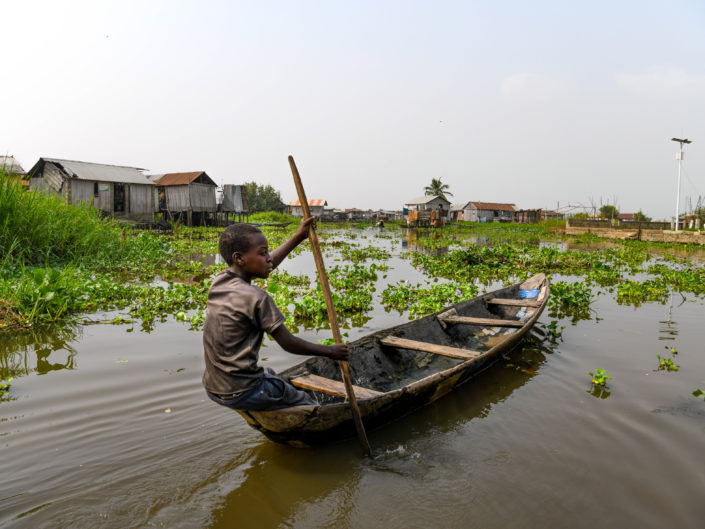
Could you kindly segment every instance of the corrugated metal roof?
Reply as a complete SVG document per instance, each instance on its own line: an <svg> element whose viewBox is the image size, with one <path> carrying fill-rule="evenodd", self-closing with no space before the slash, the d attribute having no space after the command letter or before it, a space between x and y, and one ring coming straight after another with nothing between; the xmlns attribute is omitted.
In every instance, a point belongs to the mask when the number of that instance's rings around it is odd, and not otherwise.
<svg viewBox="0 0 705 529"><path fill-rule="evenodd" d="M47 158L40 158L38 164L44 161L60 166L69 177L86 180L130 183L137 184L153 184L143 173L144 169L132 167L111 165L59 159Z"/></svg>
<svg viewBox="0 0 705 529"><path fill-rule="evenodd" d="M0 167L4 169L6 173L11 174L25 174L24 170L18 161L12 156L0 156Z"/></svg>
<svg viewBox="0 0 705 529"><path fill-rule="evenodd" d="M170 173L159 175L149 175L150 180L154 181L158 186L182 185L186 185L197 179L202 175L205 175L206 183L214 186L218 185L203 171L198 171L194 172ZM152 178L158 176L160 177L158 179Z"/></svg>
<svg viewBox="0 0 705 529"><path fill-rule="evenodd" d="M311 207L327 206L328 205L326 200L324 199L308 199L308 205ZM295 199L297 200L293 200L290 204L292 206L300 206L300 199Z"/></svg>
<svg viewBox="0 0 705 529"><path fill-rule="evenodd" d="M498 203L494 203L476 202L472 201L468 204L474 205L477 209L482 210L490 210L511 211L515 211L514 204Z"/></svg>
<svg viewBox="0 0 705 529"><path fill-rule="evenodd" d="M442 198L440 199L447 201L445 202L449 202L448 200L434 195L435 196L428 196L418 197L404 203L407 205L425 204L437 198Z"/></svg>

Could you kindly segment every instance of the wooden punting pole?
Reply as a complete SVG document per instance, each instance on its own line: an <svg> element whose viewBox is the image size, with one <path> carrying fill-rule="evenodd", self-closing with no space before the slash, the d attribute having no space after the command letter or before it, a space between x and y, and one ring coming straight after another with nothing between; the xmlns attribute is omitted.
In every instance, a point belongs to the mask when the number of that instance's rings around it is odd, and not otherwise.
<svg viewBox="0 0 705 529"><path fill-rule="evenodd" d="M337 321L337 316L335 310L323 259L315 229L311 225L309 233L309 239L318 272L320 283L324 297L334 340L336 344L343 344ZM358 437L367 456L372 457L372 451L363 424L349 373L347 361L339 361L342 377L345 387L348 400L350 405ZM293 156L288 157L304 218L311 216L305 192Z"/></svg>

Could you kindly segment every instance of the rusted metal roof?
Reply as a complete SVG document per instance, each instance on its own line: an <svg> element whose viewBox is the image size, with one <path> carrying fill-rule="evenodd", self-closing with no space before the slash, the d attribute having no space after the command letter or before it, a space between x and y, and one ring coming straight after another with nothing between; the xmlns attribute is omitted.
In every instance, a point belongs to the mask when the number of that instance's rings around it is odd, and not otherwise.
<svg viewBox="0 0 705 529"><path fill-rule="evenodd" d="M510 211L514 212L515 208L515 204L500 203L496 203L476 202L472 201L468 203L472 205L479 210L489 210Z"/></svg>
<svg viewBox="0 0 705 529"><path fill-rule="evenodd" d="M203 183L215 186L218 185L209 177L205 171L198 171L194 172L170 173L159 175L149 175L148 177L156 184L160 186L183 185L188 185L203 175L202 182Z"/></svg>
<svg viewBox="0 0 705 529"><path fill-rule="evenodd" d="M324 199L308 199L308 205L311 207L315 207L326 206L328 205L326 200ZM290 206L301 206L300 201L301 200L298 199L291 201Z"/></svg>

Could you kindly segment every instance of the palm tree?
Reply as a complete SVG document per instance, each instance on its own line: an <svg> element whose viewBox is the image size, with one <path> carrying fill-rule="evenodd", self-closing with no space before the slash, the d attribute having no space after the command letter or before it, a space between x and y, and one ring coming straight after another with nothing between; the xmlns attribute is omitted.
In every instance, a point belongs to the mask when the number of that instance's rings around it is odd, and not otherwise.
<svg viewBox="0 0 705 529"><path fill-rule="evenodd" d="M453 194L448 191L449 185L442 183L441 178L432 178L430 185L424 188L425 195L430 196L438 196L446 200L448 200L446 196L447 195L453 196Z"/></svg>

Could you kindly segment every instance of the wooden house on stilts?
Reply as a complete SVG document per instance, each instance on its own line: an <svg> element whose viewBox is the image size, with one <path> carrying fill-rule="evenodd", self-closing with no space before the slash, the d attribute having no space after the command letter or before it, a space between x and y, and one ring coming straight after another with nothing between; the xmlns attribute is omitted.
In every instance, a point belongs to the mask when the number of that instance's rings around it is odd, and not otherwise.
<svg viewBox="0 0 705 529"><path fill-rule="evenodd" d="M71 204L88 203L106 213L120 219L150 223L154 221L155 202L154 185L143 173L144 169L129 167L41 157L28 173L30 180L30 189L53 193L63 197Z"/></svg>
<svg viewBox="0 0 705 529"><path fill-rule="evenodd" d="M209 177L205 171L190 172L149 175L149 179L157 186L157 209L169 221L177 220L190 226L197 225L204 225L214 218L217 206L216 201L216 192L217 184Z"/></svg>
<svg viewBox="0 0 705 529"><path fill-rule="evenodd" d="M240 185L224 184L222 191L222 198L221 211L224 216L225 223L228 224L231 212L234 218L238 218L238 222L242 222L244 217L246 221L250 213L249 208L247 189L245 185Z"/></svg>

